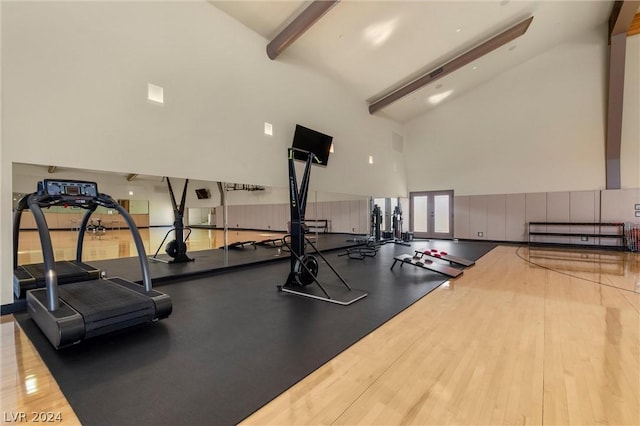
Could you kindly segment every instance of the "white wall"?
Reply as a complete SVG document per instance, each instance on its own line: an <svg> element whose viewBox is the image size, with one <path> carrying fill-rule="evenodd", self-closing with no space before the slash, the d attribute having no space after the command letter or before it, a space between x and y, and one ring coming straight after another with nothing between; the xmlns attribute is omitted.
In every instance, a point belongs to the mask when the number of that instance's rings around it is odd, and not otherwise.
<svg viewBox="0 0 640 426"><path fill-rule="evenodd" d="M407 178L410 191L454 189L456 195L492 194L602 189L605 185L604 161L606 40L602 29L582 35L571 43L560 45L524 63L497 76L486 84L443 104L425 115L407 124L405 133ZM625 185L638 186L625 175ZM629 139L623 148L627 154L631 143ZM631 164L625 160L625 168Z"/></svg>
<svg viewBox="0 0 640 426"><path fill-rule="evenodd" d="M242 182L287 187L286 148L290 146L296 122L333 135L336 148L328 168L314 170L313 188L356 194L376 190L392 194L405 192L405 182L401 172L387 178L395 160L402 162L402 156L391 149L391 131L400 131L401 125L369 115L365 103L329 79L300 66L267 59L264 49L266 41L206 2L95 2L3 3L4 117L3 135L11 161L158 175L175 175L210 181ZM148 82L164 87L165 105L157 105L146 100ZM274 124L274 137L263 135L263 121ZM370 167L366 155L374 154L380 161ZM385 177L375 180L364 176L374 172Z"/></svg>
<svg viewBox="0 0 640 426"><path fill-rule="evenodd" d="M286 149L290 145L296 122L334 136L335 150L328 168L315 170L311 185L314 190L367 194L373 192L390 196L406 195L406 183L402 167L402 156L391 148L391 132L402 133L402 125L368 114L366 103L328 78L297 65L267 59L265 40L204 1L178 2L1 2L2 82L2 207L11 202L11 164L27 163L160 176L180 176L207 181L245 182L282 187L287 186ZM1 255L2 304L11 303L11 238L2 238ZM165 87L165 105L157 105L146 100L147 83ZM2 215L0 235L10 235L10 215ZM264 121L274 124L274 136L268 137L262 133ZM373 155L377 163L368 165L368 155Z"/></svg>

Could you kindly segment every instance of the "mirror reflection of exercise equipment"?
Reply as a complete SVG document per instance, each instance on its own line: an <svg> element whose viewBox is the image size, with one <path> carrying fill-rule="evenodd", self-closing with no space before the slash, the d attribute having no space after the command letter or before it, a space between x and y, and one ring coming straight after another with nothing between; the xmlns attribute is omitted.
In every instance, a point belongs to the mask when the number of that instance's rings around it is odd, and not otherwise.
<svg viewBox="0 0 640 426"><path fill-rule="evenodd" d="M331 143L331 137L297 125L293 147L288 149L289 184L291 224L290 234L283 239L291 254L290 265L290 272L284 285L277 287L281 291L301 296L343 305L348 305L367 296L366 292L352 288L320 252L310 239L305 236L308 230L304 223L311 167L314 162L318 164L326 164ZM340 281L342 286L329 285L321 283L318 279L319 265L317 256L326 264ZM294 160L305 160L305 167L300 187L298 187ZM305 250L307 245L315 251L311 254L307 254Z"/></svg>
<svg viewBox="0 0 640 426"><path fill-rule="evenodd" d="M195 261L187 256L187 247L186 242L191 233L191 227L184 227L184 213L186 205L186 197L189 180L185 180L183 191L179 206L176 201L169 177L165 177L169 191L174 214L174 221L173 226L165 235L154 255L150 258L151 260L170 264ZM169 235L173 231L175 235L174 239L168 242L165 248L166 254L170 256L173 260L167 260L159 258L157 256ZM184 234L184 229L189 230L185 238Z"/></svg>
<svg viewBox="0 0 640 426"><path fill-rule="evenodd" d="M95 182L47 179L38 183L38 190L20 200L14 214L14 277L18 276L17 259L18 233L22 211L29 209L34 216L42 248L43 262L40 266L44 280L44 287L26 290L26 301L29 314L56 349L75 344L85 339L139 325L148 324L169 316L172 310L172 303L169 296L153 289L143 242L132 217L108 195L99 193ZM42 208L59 205L78 207L88 210L83 217L78 243L77 264L82 256L82 241L89 217L100 206L118 211L128 225L137 250L143 279L142 285L117 277L106 278L105 273L94 273L89 276L66 277L67 283L63 286L59 286L68 268L61 268L68 263L55 262L50 232ZM82 275L91 271L81 271Z"/></svg>
<svg viewBox="0 0 640 426"><path fill-rule="evenodd" d="M94 223L94 219L90 219L89 223L86 227L86 231L89 232L93 234L105 234L106 232L106 227L102 225L102 220L101 218L97 218L95 219L96 223Z"/></svg>

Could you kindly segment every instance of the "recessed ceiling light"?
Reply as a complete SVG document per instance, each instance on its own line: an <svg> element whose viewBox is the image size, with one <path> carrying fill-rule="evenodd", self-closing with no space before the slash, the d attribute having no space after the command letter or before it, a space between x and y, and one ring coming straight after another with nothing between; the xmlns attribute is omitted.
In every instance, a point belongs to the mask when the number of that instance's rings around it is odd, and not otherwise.
<svg viewBox="0 0 640 426"><path fill-rule="evenodd" d="M129 191L129 195L133 195L134 194L133 191Z"/></svg>
<svg viewBox="0 0 640 426"><path fill-rule="evenodd" d="M387 21L373 24L364 29L364 37L369 43L375 47L380 45L384 43L391 35L394 31L396 27L398 22L398 18L394 18Z"/></svg>
<svg viewBox="0 0 640 426"><path fill-rule="evenodd" d="M457 28L456 31L457 33L461 32L461 28Z"/></svg>
<svg viewBox="0 0 640 426"><path fill-rule="evenodd" d="M369 155L368 163L371 164L373 164L373 156L371 155Z"/></svg>
<svg viewBox="0 0 640 426"><path fill-rule="evenodd" d="M477 69L477 66L473 66L472 69L475 70Z"/></svg>
<svg viewBox="0 0 640 426"><path fill-rule="evenodd" d="M267 135L272 136L273 134L273 127L271 123L265 122L264 125L264 134Z"/></svg>
<svg viewBox="0 0 640 426"><path fill-rule="evenodd" d="M334 145L333 142L330 146L330 153L334 153Z"/></svg>
<svg viewBox="0 0 640 426"><path fill-rule="evenodd" d="M437 94L431 96L427 99L430 104L435 105L437 104L452 94L453 90L449 90L444 92Z"/></svg>

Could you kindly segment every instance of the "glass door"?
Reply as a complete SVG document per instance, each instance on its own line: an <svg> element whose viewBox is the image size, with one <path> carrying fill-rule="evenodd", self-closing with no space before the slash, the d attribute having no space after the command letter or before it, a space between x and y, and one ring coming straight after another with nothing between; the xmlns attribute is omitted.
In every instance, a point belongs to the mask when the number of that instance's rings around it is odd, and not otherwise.
<svg viewBox="0 0 640 426"><path fill-rule="evenodd" d="M410 193L410 227L416 238L430 238L453 239L453 190L447 190L445 191L436 191L414 192Z"/></svg>

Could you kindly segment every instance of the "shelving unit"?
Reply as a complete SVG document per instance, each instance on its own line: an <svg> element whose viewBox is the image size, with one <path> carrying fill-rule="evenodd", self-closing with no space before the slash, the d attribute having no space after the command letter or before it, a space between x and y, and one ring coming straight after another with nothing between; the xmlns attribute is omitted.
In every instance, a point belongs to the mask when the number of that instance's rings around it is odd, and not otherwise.
<svg viewBox="0 0 640 426"><path fill-rule="evenodd" d="M528 227L528 242L532 245L550 245L554 244L586 246L591 247L599 247L623 249L625 246L624 223L612 222L593 223L579 222L529 222Z"/></svg>
<svg viewBox="0 0 640 426"><path fill-rule="evenodd" d="M329 229L329 221L326 219L308 219L304 218L304 223L308 228L309 232L313 233L317 232L324 233L328 233Z"/></svg>

